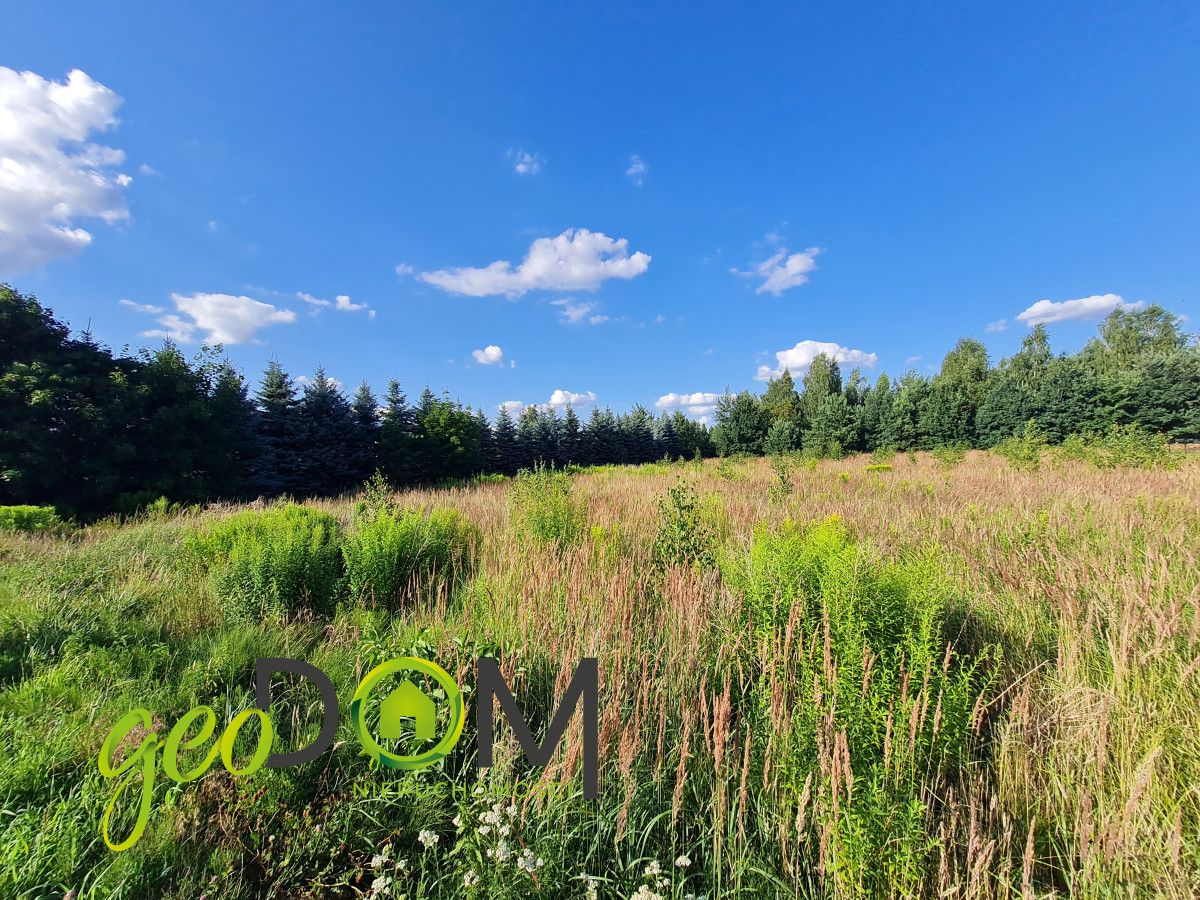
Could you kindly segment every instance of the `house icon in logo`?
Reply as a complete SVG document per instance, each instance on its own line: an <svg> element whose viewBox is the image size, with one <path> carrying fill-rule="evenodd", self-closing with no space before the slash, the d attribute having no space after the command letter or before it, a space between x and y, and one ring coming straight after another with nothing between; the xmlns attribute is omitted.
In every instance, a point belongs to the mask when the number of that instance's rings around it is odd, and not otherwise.
<svg viewBox="0 0 1200 900"><path fill-rule="evenodd" d="M385 739L399 739L401 735L401 719L410 718L414 720L415 737L419 740L430 740L435 736L436 708L434 701L430 698L410 680L406 679L380 703L379 736Z"/></svg>

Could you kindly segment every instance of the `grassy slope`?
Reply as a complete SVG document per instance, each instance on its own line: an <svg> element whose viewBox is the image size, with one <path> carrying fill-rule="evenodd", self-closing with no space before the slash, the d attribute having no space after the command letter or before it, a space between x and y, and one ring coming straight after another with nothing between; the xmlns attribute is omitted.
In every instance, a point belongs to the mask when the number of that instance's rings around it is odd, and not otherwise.
<svg viewBox="0 0 1200 900"><path fill-rule="evenodd" d="M402 506L454 506L482 531L476 578L451 596L435 590L401 615L348 605L333 616L226 626L209 582L182 550L189 531L225 509L85 530L65 538L0 536L0 896L320 897L375 895L461 896L475 874L479 896L586 896L590 874L599 896L790 895L1102 896L1200 894L1200 560L1200 467L1194 460L1175 471L1100 471L1081 464L1024 474L992 455L973 453L953 467L923 455L894 459L892 472L868 472L865 457L792 470L788 494L766 461L593 471L573 479L591 525L582 542L558 551L514 533L507 484L401 494ZM421 797L354 796L355 787L394 785L357 755L348 715L353 686L371 664L411 651L437 659L468 685L470 659L499 651L523 701L543 712L582 655L601 657L603 798L591 806L578 797L578 754L567 750L539 777L568 787L563 795L498 810L513 855L529 847L535 875L497 856L497 834L478 831L490 803ZM273 655L308 657L334 677L343 705L337 750L311 766L235 781L219 771L181 788L160 779L150 830L134 850L115 856L99 842L97 826L113 787L96 775L95 755L110 723L135 705L153 710L160 736L192 705L210 703L222 722L251 704L253 659ZM791 551L768 536L783 519L818 523L834 515L858 543L817 586L813 604L747 617L753 559L766 571ZM954 643L954 671L978 659L962 741L951 746L935 734L952 712L952 684L919 693L917 661L890 659L886 646L914 647L915 636L871 633L873 593L895 580L914 610L936 610L937 644ZM721 568L661 570L652 564L662 496L682 478L696 487ZM447 769L405 779L473 785L473 744L465 739ZM521 768L511 742L501 743L493 781L503 788ZM298 714L282 730L315 733L316 715L295 686ZM910 720L934 737L898 751ZM352 502L318 503L352 525ZM440 835L430 850L416 842L422 828ZM851 674L864 683L860 698L844 684Z"/></svg>

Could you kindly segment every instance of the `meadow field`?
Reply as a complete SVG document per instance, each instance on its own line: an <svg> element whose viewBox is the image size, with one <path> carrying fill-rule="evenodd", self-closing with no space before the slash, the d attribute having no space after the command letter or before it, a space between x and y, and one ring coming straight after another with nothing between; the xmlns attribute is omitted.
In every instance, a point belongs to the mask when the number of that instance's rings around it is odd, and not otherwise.
<svg viewBox="0 0 1200 900"><path fill-rule="evenodd" d="M438 490L385 491L319 502L176 509L160 504L131 519L0 535L0 896L30 898L576 897L580 898L1200 896L1200 458L1179 456L1170 466L1105 468L1048 453L1018 465L989 451L825 459L724 459L494 478ZM536 730L541 731L582 656L599 658L601 798L583 799L578 715L550 766L529 769L502 722L496 764L480 777L471 728L445 763L413 774L378 769L361 753L346 713L357 682L375 663L406 654L438 661L469 691L477 657L496 656ZM111 725L135 706L150 709L160 739L194 705L210 704L221 726L253 703L256 657L305 657L334 679L343 712L334 749L310 764L234 778L219 766L185 786L160 777L146 834L127 852L111 852L99 827L116 785L97 771L99 749ZM293 745L316 734L321 714L310 686L279 682L278 740ZM113 832L129 833L138 786L119 801Z"/></svg>

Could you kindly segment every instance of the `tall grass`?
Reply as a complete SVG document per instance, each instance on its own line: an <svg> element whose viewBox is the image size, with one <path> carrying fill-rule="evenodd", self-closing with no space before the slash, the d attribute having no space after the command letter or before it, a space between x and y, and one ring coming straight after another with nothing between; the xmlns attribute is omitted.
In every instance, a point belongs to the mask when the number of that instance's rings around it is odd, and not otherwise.
<svg viewBox="0 0 1200 900"><path fill-rule="evenodd" d="M416 510L385 510L362 516L342 546L348 588L352 597L392 608L400 607L406 598L419 592L450 588L469 577L474 565L477 532L456 509L437 508L427 513Z"/></svg>
<svg viewBox="0 0 1200 900"><path fill-rule="evenodd" d="M193 542L195 556L208 567L215 593L220 597L228 618L253 622L268 616L275 617L305 609L325 614L331 613L338 594L341 572L341 530L338 520L330 514L303 506L291 504L263 511L248 510L200 531Z"/></svg>
<svg viewBox="0 0 1200 900"><path fill-rule="evenodd" d="M927 453L892 458L886 478L869 472L870 458L818 462L791 476L787 494L767 461L602 470L383 496L356 513L352 503L312 503L302 508L194 510L52 534L0 533L0 896L100 898L537 897L902 897L1197 896L1200 880L1200 460L1182 459L1175 468L1102 467L1078 458L1022 469L993 453L972 451L950 468ZM215 772L188 786L159 785L148 834L129 852L115 856L98 841L98 821L114 787L96 776L95 755L109 725L135 705L151 709L161 735L192 705L209 703L222 723L252 704L255 657L298 656L320 665L346 700L368 667L406 653L432 658L470 689L478 655L496 656L539 737L582 656L600 658L600 799L583 800L578 716L546 769L531 769L501 723L493 769L478 773L469 732L440 769L388 774L370 768L344 715L333 750L311 764L235 780ZM229 621L221 561L251 540L283 548L250 553L266 573L281 558L328 560L329 597L375 597L375 603L319 603L266 577L247 579L266 596ZM409 538L439 516L395 510L453 509L474 535L470 578L404 577ZM286 679L273 686L283 749L314 738L322 717L311 685ZM436 585L437 599L411 602L409 585ZM351 589L350 561L359 546L364 566ZM276 615L316 605L322 616Z"/></svg>

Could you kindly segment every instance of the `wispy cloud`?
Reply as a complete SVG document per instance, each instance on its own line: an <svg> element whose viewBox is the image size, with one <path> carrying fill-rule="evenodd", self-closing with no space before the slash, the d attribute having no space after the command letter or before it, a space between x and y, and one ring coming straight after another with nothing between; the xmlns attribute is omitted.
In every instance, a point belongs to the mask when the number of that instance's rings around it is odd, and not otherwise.
<svg viewBox="0 0 1200 900"><path fill-rule="evenodd" d="M649 165L636 154L632 154L629 164L625 172L625 175L635 186L642 187L649 172Z"/></svg>
<svg viewBox="0 0 1200 900"><path fill-rule="evenodd" d="M761 279L761 283L756 290L757 294L769 293L777 297L787 290L805 284L809 279L809 275L817 268L815 258L821 252L819 248L813 247L801 252L791 252L786 248L781 249L762 262L755 265L751 271L745 271L731 267L730 272L743 277Z"/></svg>
<svg viewBox="0 0 1200 900"><path fill-rule="evenodd" d="M991 333L1000 333L1006 331L1007 327L1007 319L1001 319L996 321L988 323L985 327L986 332Z"/></svg>
<svg viewBox="0 0 1200 900"><path fill-rule="evenodd" d="M537 175L540 171L544 160L539 155L523 150L509 150L509 157L513 164L514 172L521 175Z"/></svg>
<svg viewBox="0 0 1200 900"><path fill-rule="evenodd" d="M1139 302L1131 303L1125 302L1120 295L1110 293L1057 302L1045 299L1036 302L1015 317L1031 328L1039 324L1048 324L1065 321L1078 320L1094 320L1103 318L1117 308L1140 308L1143 304Z"/></svg>

